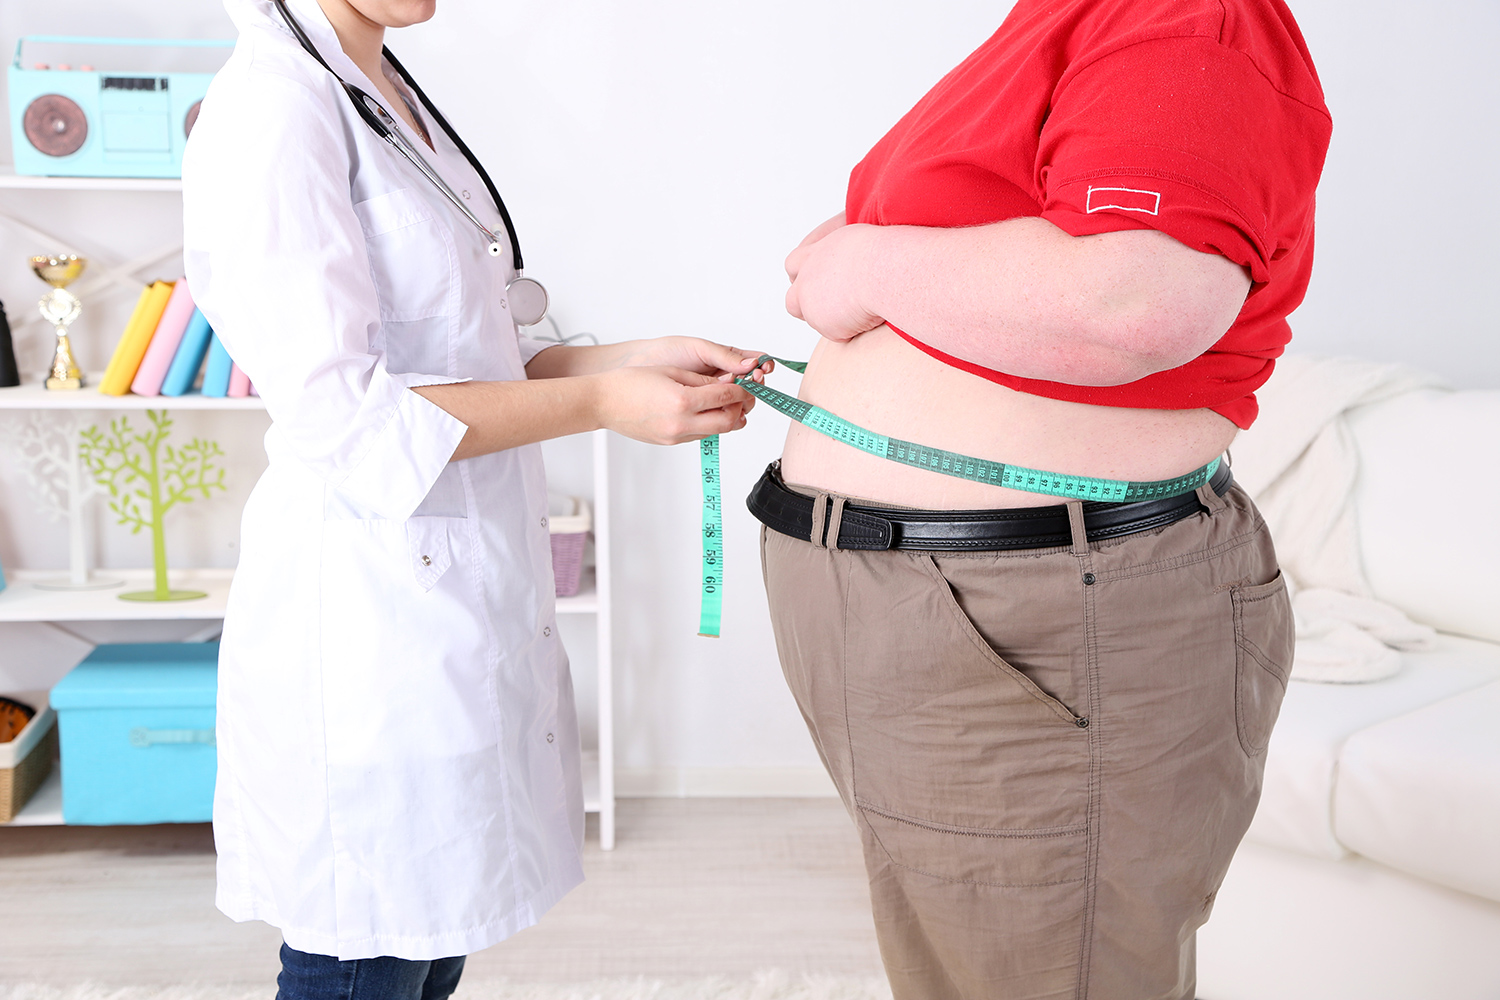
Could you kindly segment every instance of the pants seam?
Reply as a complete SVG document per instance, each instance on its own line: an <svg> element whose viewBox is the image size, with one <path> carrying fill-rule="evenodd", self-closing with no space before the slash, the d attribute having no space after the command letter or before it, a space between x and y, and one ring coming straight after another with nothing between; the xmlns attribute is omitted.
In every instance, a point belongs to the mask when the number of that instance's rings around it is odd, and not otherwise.
<svg viewBox="0 0 1500 1000"><path fill-rule="evenodd" d="M850 594L852 575L850 568L846 564L842 589L842 628L839 651L840 681L845 731L850 802L852 806L858 795L856 766L855 762L848 699L848 633Z"/></svg>
<svg viewBox="0 0 1500 1000"><path fill-rule="evenodd" d="M1119 569L1099 572L1096 576L1100 582L1124 580L1166 572L1209 561L1253 542L1255 538L1266 530L1264 522L1258 520L1256 526L1249 531L1232 537L1216 545L1190 553Z"/></svg>
<svg viewBox="0 0 1500 1000"><path fill-rule="evenodd" d="M1048 839L1072 835L1088 831L1087 823L1063 827L1049 827L1029 829L992 829L965 827L924 820L875 805L855 796L854 801L861 810L873 813L894 821L938 832L964 836L997 839Z"/></svg>
<svg viewBox="0 0 1500 1000"><path fill-rule="evenodd" d="M1100 730L1104 722L1100 696L1097 645L1095 587L1081 584L1083 573L1093 571L1093 553L1091 547L1078 554L1084 634L1086 686L1088 693L1087 715L1091 719L1088 734L1090 754L1085 882L1084 918L1082 922L1078 972L1075 993L1077 1000L1084 1000L1088 996L1095 911L1097 901L1102 793Z"/></svg>

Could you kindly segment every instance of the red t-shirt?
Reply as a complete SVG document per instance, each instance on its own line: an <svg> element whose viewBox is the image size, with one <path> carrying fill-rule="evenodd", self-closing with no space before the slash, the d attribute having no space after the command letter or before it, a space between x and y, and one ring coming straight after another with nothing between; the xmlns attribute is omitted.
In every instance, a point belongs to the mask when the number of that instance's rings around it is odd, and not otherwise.
<svg viewBox="0 0 1500 1000"><path fill-rule="evenodd" d="M930 91L872 150L852 173L847 200L849 222L932 227L974 226L1022 216L1043 217L1074 236L1146 228L1160 230L1195 250L1223 255L1248 269L1254 285L1233 327L1208 352L1183 366L1119 386L1087 387L1016 377L954 358L920 342L921 331L897 332L924 351L954 366L1031 394L1104 406L1215 410L1245 429L1257 415L1254 391L1264 383L1292 334L1285 318L1304 297L1312 266L1314 197L1332 126L1313 63L1292 14L1280 0L1019 0L996 34Z"/></svg>

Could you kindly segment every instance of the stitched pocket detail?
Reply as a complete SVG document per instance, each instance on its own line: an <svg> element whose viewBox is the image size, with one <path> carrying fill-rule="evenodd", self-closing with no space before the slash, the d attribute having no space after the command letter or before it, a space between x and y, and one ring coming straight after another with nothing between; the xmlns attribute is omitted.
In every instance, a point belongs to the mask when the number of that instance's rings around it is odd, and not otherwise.
<svg viewBox="0 0 1500 1000"><path fill-rule="evenodd" d="M458 314L457 256L450 229L413 190L404 188L391 191L353 206L364 231L370 266L383 323L403 323ZM392 371L425 370L403 367L397 358L391 359Z"/></svg>
<svg viewBox="0 0 1500 1000"><path fill-rule="evenodd" d="M1025 674L1010 663L991 646L959 604L951 585L931 556L921 556L918 562L929 572L946 608L952 616L959 631L967 637L982 657L989 661L1001 674L1013 681L1027 694L1067 724L1077 727L1080 720L1069 708L1043 690Z"/></svg>
<svg viewBox="0 0 1500 1000"><path fill-rule="evenodd" d="M895 818L890 812L859 805L871 837L894 866L943 882L1000 887L1045 887L1085 881L1087 874L1087 830L1085 826L1063 831L978 831L952 832L930 824Z"/></svg>
<svg viewBox="0 0 1500 1000"><path fill-rule="evenodd" d="M1293 654L1295 632L1285 578L1280 572L1268 583L1250 587L1236 587L1231 590L1236 648L1235 705L1237 733L1243 751L1252 758L1265 753L1287 685Z"/></svg>
<svg viewBox="0 0 1500 1000"><path fill-rule="evenodd" d="M406 523L406 530L409 558L415 583L424 591L430 591L449 568L452 562L449 533L450 521L457 520L461 526L464 520L443 517L412 517Z"/></svg>

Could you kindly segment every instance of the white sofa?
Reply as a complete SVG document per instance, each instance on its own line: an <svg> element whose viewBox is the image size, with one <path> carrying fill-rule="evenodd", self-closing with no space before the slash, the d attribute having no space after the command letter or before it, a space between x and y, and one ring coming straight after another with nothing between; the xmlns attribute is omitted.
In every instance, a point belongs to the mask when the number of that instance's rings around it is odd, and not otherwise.
<svg viewBox="0 0 1500 1000"><path fill-rule="evenodd" d="M1346 422L1360 460L1353 498L1361 558L1375 596L1440 631L1434 650L1403 654L1402 670L1392 678L1365 684L1291 683L1268 752L1263 796L1257 816L1217 898L1212 919L1198 934L1199 996L1206 1000L1495 1000L1500 997L1500 442L1500 391L1447 392L1428 389L1349 411Z"/></svg>

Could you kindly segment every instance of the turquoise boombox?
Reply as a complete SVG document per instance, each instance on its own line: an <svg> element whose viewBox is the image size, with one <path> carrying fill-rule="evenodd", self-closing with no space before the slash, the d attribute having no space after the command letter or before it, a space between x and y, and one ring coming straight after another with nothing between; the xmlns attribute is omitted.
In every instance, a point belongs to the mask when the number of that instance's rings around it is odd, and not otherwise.
<svg viewBox="0 0 1500 1000"><path fill-rule="evenodd" d="M12 142L16 172L21 175L162 178L180 177L182 155L205 92L232 41L131 39L64 36L30 36L20 39L8 76ZM54 61L23 63L23 47L45 46L62 55ZM89 55L96 47L105 60L121 67L101 69L73 58ZM178 68L185 63L198 63L187 71ZM162 68L139 68L152 61ZM214 63L204 71L206 59Z"/></svg>

